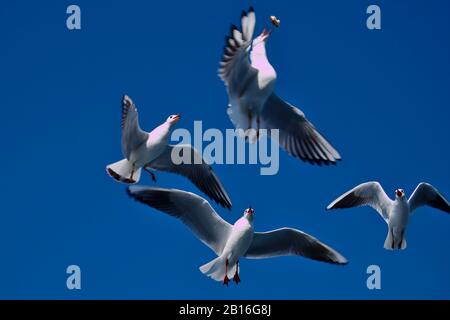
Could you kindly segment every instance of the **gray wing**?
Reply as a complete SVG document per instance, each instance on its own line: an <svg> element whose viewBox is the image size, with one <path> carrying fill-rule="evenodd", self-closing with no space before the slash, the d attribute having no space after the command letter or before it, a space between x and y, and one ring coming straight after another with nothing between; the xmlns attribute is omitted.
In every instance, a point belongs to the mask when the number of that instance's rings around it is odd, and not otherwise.
<svg viewBox="0 0 450 320"><path fill-rule="evenodd" d="M267 129L279 129L279 143L281 147L287 151L290 155L312 164L325 165L333 164L342 159L340 155L335 149L317 130L306 118L303 112L297 108L279 98L274 92L266 102L261 113L262 121L261 127Z"/></svg>
<svg viewBox="0 0 450 320"><path fill-rule="evenodd" d="M408 201L409 203L411 213L416 209L421 206L427 205L440 210L450 213L450 205L448 201L442 196L438 190L431 185L423 182L418 185Z"/></svg>
<svg viewBox="0 0 450 320"><path fill-rule="evenodd" d="M122 132L122 151L124 156L129 159L131 152L136 149L144 143L146 143L149 134L141 129L139 126L139 122L137 109L132 100L126 94L122 101L122 118L121 122Z"/></svg>
<svg viewBox="0 0 450 320"><path fill-rule="evenodd" d="M274 231L260 233L258 232L254 234L253 241L245 255L248 258L252 258L256 259L292 255L298 255L315 260L337 264L346 264L347 260L338 252L311 236L299 230L288 228L282 228Z"/></svg>
<svg viewBox="0 0 450 320"><path fill-rule="evenodd" d="M154 188L142 186L131 186L127 188L128 194L136 200L179 219L206 245L214 251L218 255L220 255L224 247L230 233L232 226L221 218L214 210L206 200L192 193L174 189L170 189Z"/></svg>
<svg viewBox="0 0 450 320"><path fill-rule="evenodd" d="M389 218L389 212L393 202L386 194L381 185L377 182L368 182L359 185L351 190L345 193L332 202L327 208L327 210L335 209L348 208L367 205L370 206L378 212L386 222Z"/></svg>
<svg viewBox="0 0 450 320"><path fill-rule="evenodd" d="M213 170L211 166L204 161L199 153L197 153L193 147L189 145L179 145L173 146L169 145L163 153L157 158L145 166L155 169L174 173L182 175L186 177L214 201L224 207L230 209L232 205L231 200L221 182ZM180 164L176 164L171 160L173 159L172 154L177 155L184 160Z"/></svg>
<svg viewBox="0 0 450 320"><path fill-rule="evenodd" d="M251 48L256 19L254 10L251 6L248 12L243 11L241 17L241 31L234 25L231 26L230 35L225 38L225 42L224 51L218 72L219 77L223 80L228 89L229 94L233 96L241 96L247 86L257 75L257 70L251 66L249 59L249 52Z"/></svg>

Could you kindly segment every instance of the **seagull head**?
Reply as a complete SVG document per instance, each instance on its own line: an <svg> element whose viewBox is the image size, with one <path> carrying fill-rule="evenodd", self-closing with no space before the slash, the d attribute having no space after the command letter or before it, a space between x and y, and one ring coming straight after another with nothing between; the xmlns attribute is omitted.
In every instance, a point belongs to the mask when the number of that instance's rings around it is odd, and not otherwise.
<svg viewBox="0 0 450 320"><path fill-rule="evenodd" d="M268 31L265 27L264 29L260 35L253 40L252 45L251 56L252 54L252 59L255 59L255 57L262 56L266 57L266 51L265 47L267 39L268 39L272 32L272 30Z"/></svg>
<svg viewBox="0 0 450 320"><path fill-rule="evenodd" d="M247 208L244 212L244 217L248 219L249 221L253 221L254 217L254 210L250 205L249 208Z"/></svg>
<svg viewBox="0 0 450 320"><path fill-rule="evenodd" d="M399 189L395 190L396 199L397 198L398 198L402 199L405 195L405 193L403 189Z"/></svg>
<svg viewBox="0 0 450 320"><path fill-rule="evenodd" d="M268 29L264 28L261 34L255 39L257 44L266 42L268 38L269 38L273 31L272 29L270 30L266 30ZM255 44L255 43L253 44L254 46Z"/></svg>
<svg viewBox="0 0 450 320"><path fill-rule="evenodd" d="M180 120L181 116L182 115L179 114L175 115L171 115L167 118L166 122L168 122L170 124L174 124Z"/></svg>

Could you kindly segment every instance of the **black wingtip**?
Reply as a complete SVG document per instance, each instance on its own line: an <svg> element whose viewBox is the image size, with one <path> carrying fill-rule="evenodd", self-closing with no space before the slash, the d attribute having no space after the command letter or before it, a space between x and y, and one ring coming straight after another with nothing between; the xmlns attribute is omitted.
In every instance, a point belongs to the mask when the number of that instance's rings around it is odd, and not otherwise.
<svg viewBox="0 0 450 320"><path fill-rule="evenodd" d="M255 11L253 6L250 6L248 11L249 13L252 12L254 13Z"/></svg>
<svg viewBox="0 0 450 320"><path fill-rule="evenodd" d="M122 97L121 101L122 105L122 106L126 106L127 107L131 106L132 102L132 101L129 95L125 94Z"/></svg>
<svg viewBox="0 0 450 320"><path fill-rule="evenodd" d="M332 160L318 159L312 159L299 156L298 157L299 159L303 161L308 163L312 165L323 166L336 166L338 163L339 162L343 160L339 159Z"/></svg>
<svg viewBox="0 0 450 320"><path fill-rule="evenodd" d="M224 208L230 210L231 212L232 208L232 204L230 200L226 199L216 199L210 196L209 196L213 201Z"/></svg>
<svg viewBox="0 0 450 320"><path fill-rule="evenodd" d="M246 15L247 17L247 13L244 9L241 13L241 18L245 17Z"/></svg>

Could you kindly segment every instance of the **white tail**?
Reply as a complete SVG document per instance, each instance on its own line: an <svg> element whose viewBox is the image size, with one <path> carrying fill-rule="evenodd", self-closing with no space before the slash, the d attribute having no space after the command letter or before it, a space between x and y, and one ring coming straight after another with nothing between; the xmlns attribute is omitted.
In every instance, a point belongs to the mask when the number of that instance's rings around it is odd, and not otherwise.
<svg viewBox="0 0 450 320"><path fill-rule="evenodd" d="M407 248L407 243L404 234L404 232L402 232L401 239L396 239L394 235L393 229L389 228L388 233L385 240L384 247L385 249L389 250L393 250L398 249L403 250Z"/></svg>
<svg viewBox="0 0 450 320"><path fill-rule="evenodd" d="M230 103L228 107L227 112L233 124L235 125L236 129L241 129L237 131L239 137L242 138L251 143L257 143L258 137L256 127L257 127L256 122L256 118L253 116L252 121L249 125L248 115L241 112L238 103Z"/></svg>
<svg viewBox="0 0 450 320"><path fill-rule="evenodd" d="M124 159L109 165L106 168L107 172L111 177L120 182L128 184L133 184L139 181L141 173L141 168L136 169L127 159Z"/></svg>
<svg viewBox="0 0 450 320"><path fill-rule="evenodd" d="M407 243L405 238L403 235L403 238L401 242L400 249L403 250L407 248Z"/></svg>
<svg viewBox="0 0 450 320"><path fill-rule="evenodd" d="M384 247L385 249L389 250L393 250L394 248L394 241L393 232L391 228L389 228L388 231L388 233L385 240Z"/></svg>
<svg viewBox="0 0 450 320"><path fill-rule="evenodd" d="M226 258L223 256L219 256L219 257L213 260L208 263L203 265L199 268L202 273L211 278L217 281L223 281L226 273ZM235 272L236 264L232 265L234 266L228 266L228 278L232 278Z"/></svg>

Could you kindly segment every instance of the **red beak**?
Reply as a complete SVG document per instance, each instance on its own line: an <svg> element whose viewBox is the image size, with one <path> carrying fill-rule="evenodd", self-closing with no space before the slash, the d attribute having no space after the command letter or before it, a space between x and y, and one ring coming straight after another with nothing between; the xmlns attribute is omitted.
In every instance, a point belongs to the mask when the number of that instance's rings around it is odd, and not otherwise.
<svg viewBox="0 0 450 320"><path fill-rule="evenodd" d="M403 194L400 190L396 190L396 194L398 197L402 197L403 195Z"/></svg>
<svg viewBox="0 0 450 320"><path fill-rule="evenodd" d="M271 34L272 32L272 30L269 30L269 31L265 28L264 27L262 34L262 35L265 41Z"/></svg>

